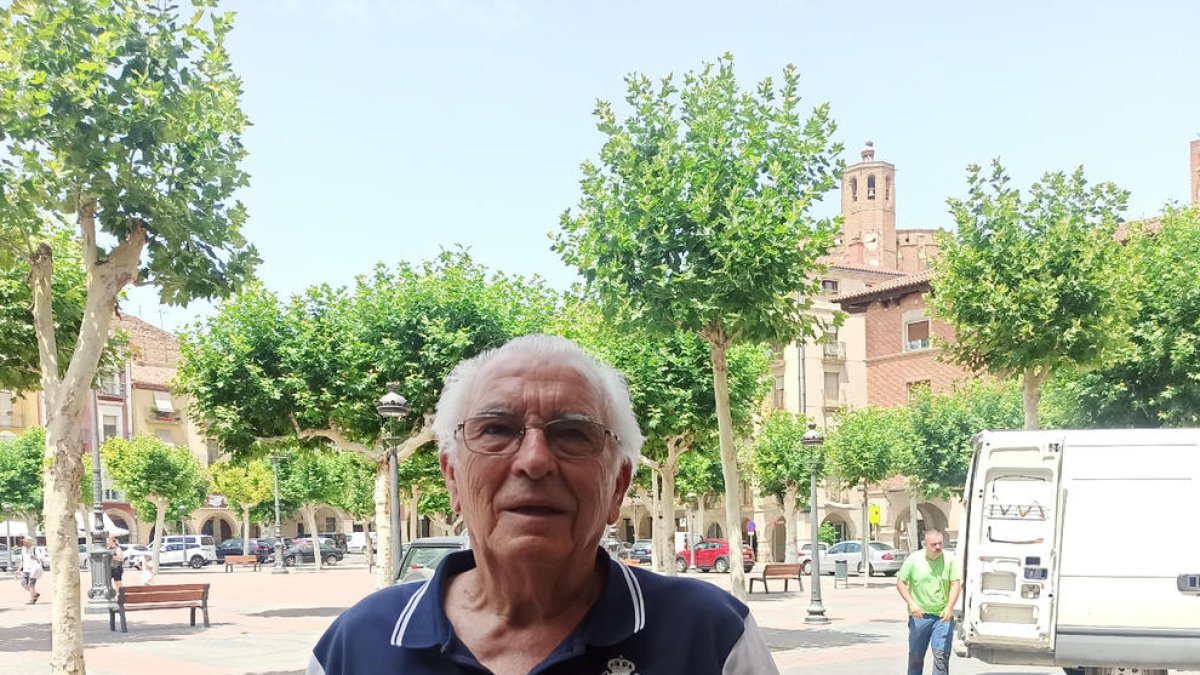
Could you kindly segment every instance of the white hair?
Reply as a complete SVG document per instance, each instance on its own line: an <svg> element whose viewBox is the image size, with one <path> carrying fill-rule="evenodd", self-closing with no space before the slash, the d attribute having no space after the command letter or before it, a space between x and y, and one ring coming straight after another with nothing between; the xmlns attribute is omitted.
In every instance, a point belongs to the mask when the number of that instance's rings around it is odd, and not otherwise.
<svg viewBox="0 0 1200 675"><path fill-rule="evenodd" d="M636 469L640 460L640 453L644 440L634 414L627 384L624 377L611 366L599 361L572 341L563 337L538 334L530 334L513 339L500 347L486 351L457 365L446 380L436 410L433 427L440 451L451 459L456 458L455 430L464 418L467 397L478 374L486 364L503 355L521 353L538 362L561 361L573 367L592 384L599 393L609 418L603 421L618 439L618 453Z"/></svg>

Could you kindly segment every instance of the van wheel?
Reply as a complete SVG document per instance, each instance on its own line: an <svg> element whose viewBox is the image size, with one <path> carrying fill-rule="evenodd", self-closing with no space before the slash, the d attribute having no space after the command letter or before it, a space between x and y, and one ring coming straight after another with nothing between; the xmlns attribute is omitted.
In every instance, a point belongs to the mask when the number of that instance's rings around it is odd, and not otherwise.
<svg viewBox="0 0 1200 675"><path fill-rule="evenodd" d="M729 563L727 559L723 558L717 558L714 564L714 568L717 573L722 574L729 572Z"/></svg>
<svg viewBox="0 0 1200 675"><path fill-rule="evenodd" d="M196 555L191 558L189 562L190 566L194 569L199 569L203 567L205 563L203 556Z"/></svg>
<svg viewBox="0 0 1200 675"><path fill-rule="evenodd" d="M284 557L284 562L285 566L294 566L296 563L296 559L294 555L289 555Z"/></svg>
<svg viewBox="0 0 1200 675"><path fill-rule="evenodd" d="M333 554L327 554L324 558L324 564L328 566L334 565L337 560L336 556Z"/></svg>

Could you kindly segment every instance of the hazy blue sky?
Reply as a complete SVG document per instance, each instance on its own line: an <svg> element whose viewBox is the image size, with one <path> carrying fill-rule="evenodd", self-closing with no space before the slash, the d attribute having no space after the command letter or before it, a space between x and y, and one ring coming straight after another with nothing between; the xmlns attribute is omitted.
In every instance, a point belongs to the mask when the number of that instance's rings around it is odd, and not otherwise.
<svg viewBox="0 0 1200 675"><path fill-rule="evenodd" d="M847 161L856 161L864 140L874 140L878 159L896 164L899 227L951 227L944 200L964 192L964 166L999 156L1022 186L1047 170L1084 166L1093 180L1111 180L1132 192L1129 217L1154 214L1169 200L1184 201L1188 191L1188 143L1200 136L1199 2L1054 1L976 2L798 2L446 0L228 0L222 5L239 13L230 41L234 66L244 79L244 107L255 125L246 136L252 185L242 196L251 213L246 233L262 252L261 278L285 296L319 281L343 285L378 262L419 261L457 242L485 264L511 273L540 274L564 289L575 277L547 247L561 211L576 204L580 161L596 155L602 141L591 114L596 99L622 101L626 73L681 74L731 51L743 87L796 64L807 103L830 102ZM150 295L139 290L123 308L170 329L209 308L159 311ZM833 213L840 197L832 193L820 210Z"/></svg>

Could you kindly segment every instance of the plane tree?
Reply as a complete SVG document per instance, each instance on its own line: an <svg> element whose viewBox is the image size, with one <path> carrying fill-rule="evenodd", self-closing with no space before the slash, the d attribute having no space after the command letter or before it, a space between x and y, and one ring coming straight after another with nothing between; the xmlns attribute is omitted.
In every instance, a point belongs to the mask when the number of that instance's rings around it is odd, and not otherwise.
<svg viewBox="0 0 1200 675"><path fill-rule="evenodd" d="M115 486L126 493L141 520L154 522L156 537L153 548L152 569L158 571L167 517L190 513L204 504L207 498L210 481L204 468L188 449L169 445L153 437L141 435L128 440L118 437L107 439L101 447L102 459Z"/></svg>
<svg viewBox="0 0 1200 675"><path fill-rule="evenodd" d="M237 463L225 461L215 463L209 467L214 492L225 497L233 507L241 512L243 549L243 555L249 554L251 512L257 505L272 501L274 493L274 478L272 469L264 459L254 459Z"/></svg>
<svg viewBox="0 0 1200 675"><path fill-rule="evenodd" d="M104 353L122 290L134 284L156 286L163 303L181 305L197 298L222 297L237 289L252 272L258 256L240 232L246 214L235 193L247 183L241 137L249 122L240 107L241 81L232 69L224 42L233 25L232 15L214 11L214 0L193 0L185 17L177 4L119 0L23 0L0 4L0 269L16 265L27 275L35 347L25 346L20 354L37 353L37 387L42 393L46 412L45 524L53 574L50 670L57 675L84 673L75 512L84 468L83 421L90 388ZM56 226L73 230L68 241L55 236ZM84 285L57 278L84 276Z"/></svg>
<svg viewBox="0 0 1200 675"><path fill-rule="evenodd" d="M1009 185L1010 178L998 160L992 163L990 174L975 164L968 168L968 196L948 199L957 230L939 236L940 255L934 259L929 303L935 315L955 327L955 338L940 345L943 353L951 361L969 369L999 377L1017 376L1022 380L1025 429L1039 428L1038 407L1042 384L1058 369L1087 369L1108 362L1127 342L1127 321L1135 306L1129 291L1129 259L1114 235L1129 194L1110 183L1089 184L1081 167L1071 173L1051 172L1032 184L1025 195Z"/></svg>
<svg viewBox="0 0 1200 675"><path fill-rule="evenodd" d="M377 266L372 273L359 276L351 289L317 285L285 301L261 286L252 287L223 305L218 314L182 337L178 387L193 399L192 413L233 457L264 452L263 447L325 444L366 457L376 466L374 498L378 552L377 585L386 586L392 579L389 456L393 447L399 464L434 440L430 423L442 382L456 363L522 334L544 329L558 303L556 294L537 279L524 279L490 272L456 249L418 265ZM374 407L392 381L411 409L402 420L384 421Z"/></svg>
<svg viewBox="0 0 1200 675"><path fill-rule="evenodd" d="M729 349L735 344L783 344L818 335L819 319L806 312L817 293L818 259L829 251L839 228L836 220L813 217L811 205L838 184L840 147L830 140L834 127L827 105L819 105L806 115L800 104L798 72L788 65L778 85L769 77L747 92L739 88L730 54L683 77L682 86L669 76L656 83L639 73L627 77L626 115L622 120L613 105L601 100L594 109L598 128L605 138L597 160L583 162L579 208L564 213L554 246L565 262L578 268L609 314L661 337L687 331L702 337L709 346L720 451L725 479L725 514L731 549L740 548L739 468L729 396ZM733 593L745 596L744 570L736 565L730 567Z"/></svg>

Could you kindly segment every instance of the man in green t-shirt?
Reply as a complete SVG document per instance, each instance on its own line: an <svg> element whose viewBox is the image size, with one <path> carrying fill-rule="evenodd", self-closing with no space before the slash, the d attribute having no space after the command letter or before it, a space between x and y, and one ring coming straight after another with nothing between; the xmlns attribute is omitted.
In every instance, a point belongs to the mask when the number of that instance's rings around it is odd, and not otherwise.
<svg viewBox="0 0 1200 675"><path fill-rule="evenodd" d="M926 650L932 649L934 661L933 675L948 675L949 660L953 630L953 609L958 600L961 584L961 574L957 561L943 554L944 536L939 530L927 530L924 536L924 549L907 557L898 574L897 588L908 607L909 644L908 675L922 675Z"/></svg>

